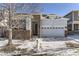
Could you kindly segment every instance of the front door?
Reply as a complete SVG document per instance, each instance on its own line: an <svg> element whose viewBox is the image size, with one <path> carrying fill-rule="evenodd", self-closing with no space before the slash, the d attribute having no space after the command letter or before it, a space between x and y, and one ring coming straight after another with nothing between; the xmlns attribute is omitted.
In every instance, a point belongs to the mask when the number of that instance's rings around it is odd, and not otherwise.
<svg viewBox="0 0 79 59"><path fill-rule="evenodd" d="M32 34L35 36L39 35L38 34L38 23L34 22L33 21L32 28Z"/></svg>

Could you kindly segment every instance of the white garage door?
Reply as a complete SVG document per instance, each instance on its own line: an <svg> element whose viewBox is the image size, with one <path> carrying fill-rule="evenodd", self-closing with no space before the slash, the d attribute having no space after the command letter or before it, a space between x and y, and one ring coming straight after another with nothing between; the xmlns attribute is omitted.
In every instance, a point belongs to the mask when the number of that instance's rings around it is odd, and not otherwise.
<svg viewBox="0 0 79 59"><path fill-rule="evenodd" d="M41 31L40 36L47 37L60 36L64 36L64 27L41 27L40 33Z"/></svg>
<svg viewBox="0 0 79 59"><path fill-rule="evenodd" d="M66 21L65 20L61 20L61 19L58 20L54 19L56 20L44 19L46 20L41 20L40 24L41 22L40 27L40 36L42 37L43 36L47 37L60 36L64 36L64 30L66 25Z"/></svg>

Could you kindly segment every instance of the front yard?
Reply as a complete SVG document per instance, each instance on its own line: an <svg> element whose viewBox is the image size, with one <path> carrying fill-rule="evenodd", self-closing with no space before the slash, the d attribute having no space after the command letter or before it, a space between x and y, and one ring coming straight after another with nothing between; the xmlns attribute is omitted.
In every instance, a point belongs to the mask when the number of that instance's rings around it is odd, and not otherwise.
<svg viewBox="0 0 79 59"><path fill-rule="evenodd" d="M0 55L3 56L7 56L5 55L10 56L23 56L27 55L36 56L79 56L79 48L69 47L66 46L66 42L74 42L76 41L71 39L65 38L37 38L35 39L40 39L41 40L42 39L41 45L38 45L42 47L40 48L39 46L40 51L38 52L34 52L37 50L34 50L38 48L35 48L36 42L37 41L32 40L28 41L28 40L23 41L21 40L13 40L13 44L17 46L15 47L18 48L14 51L9 53L10 52L0 51ZM8 41L6 40L1 40L0 43L0 49L7 44Z"/></svg>

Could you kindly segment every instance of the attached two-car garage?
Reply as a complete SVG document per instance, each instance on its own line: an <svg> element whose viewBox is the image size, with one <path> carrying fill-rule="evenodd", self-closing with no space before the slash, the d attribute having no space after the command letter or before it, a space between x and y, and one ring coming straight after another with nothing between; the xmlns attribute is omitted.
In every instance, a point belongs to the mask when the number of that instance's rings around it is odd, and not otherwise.
<svg viewBox="0 0 79 59"><path fill-rule="evenodd" d="M50 27L52 28L48 27L42 27L41 34L41 36L46 37L59 36L64 36L64 30L62 29L57 29L60 27ZM54 29L53 30L53 28L54 28Z"/></svg>
<svg viewBox="0 0 79 59"><path fill-rule="evenodd" d="M60 19L49 19L41 20L40 23L41 23L40 26L40 36L43 37L60 37L58 36L64 37L65 35L65 30L68 30L66 29L67 25L67 20L64 18Z"/></svg>

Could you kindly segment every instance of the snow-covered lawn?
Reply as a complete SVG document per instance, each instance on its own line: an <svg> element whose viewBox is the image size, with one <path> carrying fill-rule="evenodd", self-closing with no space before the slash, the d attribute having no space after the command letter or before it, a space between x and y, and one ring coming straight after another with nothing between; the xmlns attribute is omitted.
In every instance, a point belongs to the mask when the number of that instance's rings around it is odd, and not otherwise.
<svg viewBox="0 0 79 59"><path fill-rule="evenodd" d="M42 46L41 52L37 53L32 53L29 55L47 55L51 56L49 55L56 56L70 56L74 55L75 57L75 55L79 56L79 48L70 48L66 47L65 41L66 42L73 42L75 41L67 38L39 38L40 39L44 40L41 42L41 48ZM28 50L34 49L35 41L31 41L27 40L24 41L20 40L13 40L13 44L20 44L16 47L22 49L27 49L28 47ZM8 53L0 52L1 57L2 56L9 55L16 55L20 54L19 51L13 51L15 52ZM3 45L4 46L9 42L6 40L1 40L0 43L0 49ZM26 55L28 54L23 54ZM38 39L38 38L37 38L37 39Z"/></svg>

